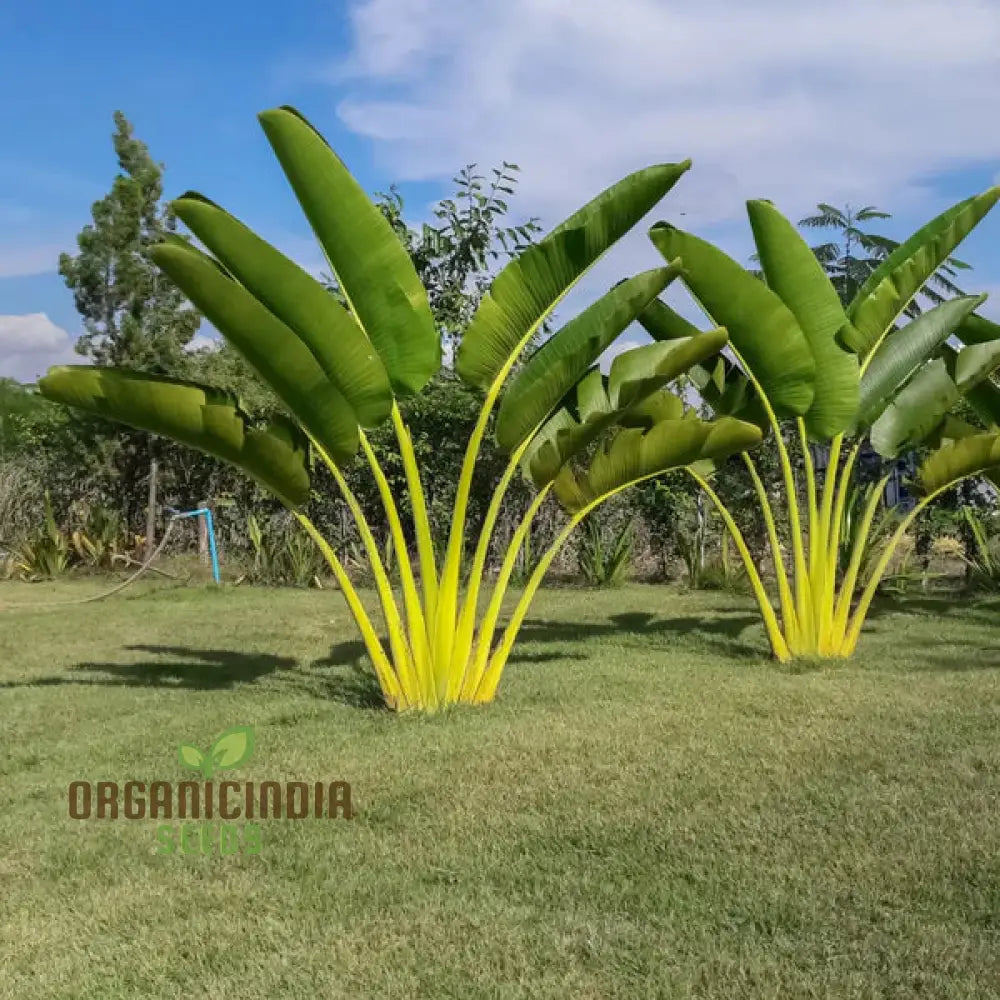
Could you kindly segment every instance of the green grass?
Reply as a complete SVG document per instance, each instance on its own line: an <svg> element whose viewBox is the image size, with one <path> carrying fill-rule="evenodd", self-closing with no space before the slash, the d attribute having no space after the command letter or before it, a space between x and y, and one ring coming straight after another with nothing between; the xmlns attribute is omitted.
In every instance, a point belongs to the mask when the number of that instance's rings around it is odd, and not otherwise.
<svg viewBox="0 0 1000 1000"><path fill-rule="evenodd" d="M788 671L767 661L761 629L746 598L637 585L609 593L559 590L542 593L493 706L429 718L394 717L370 706L371 688L345 661L356 655L355 637L336 593L141 586L104 603L0 614L0 995L21 998L498 998L835 998L1000 996L1000 602L916 601L878 608L853 663ZM66 815L70 780L179 780L178 743L208 744L223 728L255 725L258 750L238 778L351 781L356 819L264 822L260 856L158 856L153 821L75 822ZM0 587L0 603L67 599L101 591L101 582Z"/></svg>

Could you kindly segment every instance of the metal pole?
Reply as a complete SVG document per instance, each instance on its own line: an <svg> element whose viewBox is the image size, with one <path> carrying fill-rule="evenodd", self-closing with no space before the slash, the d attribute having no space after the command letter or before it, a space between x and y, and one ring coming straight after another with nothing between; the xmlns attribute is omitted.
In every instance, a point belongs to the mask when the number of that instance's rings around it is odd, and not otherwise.
<svg viewBox="0 0 1000 1000"><path fill-rule="evenodd" d="M207 527L210 557L211 559L214 582L219 585L221 583L214 527L214 521L212 511L206 507L203 511Z"/></svg>

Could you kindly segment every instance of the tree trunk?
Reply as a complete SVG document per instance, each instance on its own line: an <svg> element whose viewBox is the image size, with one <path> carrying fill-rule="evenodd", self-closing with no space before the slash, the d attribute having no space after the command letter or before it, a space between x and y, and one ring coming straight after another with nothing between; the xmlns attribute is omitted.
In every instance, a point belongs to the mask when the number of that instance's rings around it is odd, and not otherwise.
<svg viewBox="0 0 1000 1000"><path fill-rule="evenodd" d="M158 464L157 460L154 456L150 461L150 466L146 523L145 558L147 562L152 556L155 549L156 514L157 492Z"/></svg>

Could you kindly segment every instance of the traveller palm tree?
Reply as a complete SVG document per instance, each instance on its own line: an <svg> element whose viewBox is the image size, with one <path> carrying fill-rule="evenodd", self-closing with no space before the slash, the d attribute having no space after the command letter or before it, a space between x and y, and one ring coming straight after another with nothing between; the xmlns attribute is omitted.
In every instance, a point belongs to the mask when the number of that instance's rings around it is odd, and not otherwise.
<svg viewBox="0 0 1000 1000"><path fill-rule="evenodd" d="M357 623L387 704L392 708L432 710L456 702L490 702L529 604L553 558L576 524L608 497L666 469L730 455L761 440L759 428L731 416L707 423L683 412L665 386L693 365L707 363L727 341L722 329L628 352L615 359L607 378L594 366L601 355L680 271L677 262L631 277L568 322L530 356L511 379L513 367L553 309L590 268L674 186L691 162L650 166L614 184L505 266L483 298L462 338L455 365L460 377L485 395L465 452L447 540L435 546L416 455L397 401L420 391L441 366L441 345L424 288L392 227L316 130L292 108L278 108L259 115L263 129L328 260L338 297L211 200L192 192L171 206L208 252L173 233L151 251L153 258L283 402L288 416L257 422L233 398L210 387L109 368L54 367L39 384L45 396L187 444L238 466L291 509L325 556ZM329 470L358 525L374 577L387 637L387 649L336 553L307 515L311 463L317 457ZM578 508L532 575L499 642L494 637L507 585L532 518L550 491L578 498ZM506 488L526 460L544 464L547 479L513 538L483 615L478 608L489 544ZM489 505L463 586L469 496L479 451L499 401L493 433L510 460ZM342 471L359 451L371 468L391 532L400 576L401 606L366 518ZM395 497L365 432L387 421L395 430L410 496L417 563L413 566Z"/></svg>
<svg viewBox="0 0 1000 1000"><path fill-rule="evenodd" d="M713 245L662 222L651 227L650 238L665 258L683 260L682 280L712 322L727 329L729 356L695 366L689 374L713 413L739 417L772 434L779 454L788 520L790 556L787 567L773 507L751 455L743 454L767 528L777 591L776 606L730 512L697 467L691 470L721 514L744 560L775 657L784 661L799 655L844 657L853 653L872 599L896 546L915 517L937 496L964 478L1000 465L1000 394L989 378L1000 363L1000 328L974 314L986 296L965 296L942 302L900 328L897 323L952 251L996 203L1000 186L951 207L893 250L869 273L846 308L815 254L785 217L768 201L749 201L748 213L764 278L762 282ZM866 439L886 460L921 445L937 448L920 466L916 487L922 496L874 560L867 578L859 579L884 481L869 494L846 570L837 570L844 509L859 448ZM639 322L660 342L696 336L698 329L658 299L642 315ZM952 412L963 398L973 404L984 420L981 428L958 422ZM810 445L816 442L830 449L825 478L817 477ZM801 452L801 496L791 453L797 444Z"/></svg>

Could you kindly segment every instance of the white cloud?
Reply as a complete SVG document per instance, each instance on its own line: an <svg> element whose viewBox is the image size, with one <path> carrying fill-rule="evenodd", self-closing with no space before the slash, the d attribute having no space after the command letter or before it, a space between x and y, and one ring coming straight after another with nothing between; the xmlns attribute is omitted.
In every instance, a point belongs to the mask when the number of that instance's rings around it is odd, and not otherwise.
<svg viewBox="0 0 1000 1000"><path fill-rule="evenodd" d="M190 352L218 350L222 345L222 341L214 332L210 334L203 332L197 333L188 344L185 349ZM203 329L209 325L205 322Z"/></svg>
<svg viewBox="0 0 1000 1000"><path fill-rule="evenodd" d="M350 10L352 45L345 58L316 74L335 90L338 115L353 132L371 139L383 169L401 181L447 179L461 162L492 166L506 158L522 166L515 210L519 216L538 215L548 229L608 184L643 165L693 158L694 165L656 210L583 281L558 311L563 320L626 275L663 263L644 233L650 222L662 217L707 236L745 264L752 248L744 201L765 196L795 220L820 201L881 205L905 224L920 225L955 199L935 191L934 176L974 165L992 173L1000 159L1000 131L989 125L1000 118L1000 9L995 0L846 0L838 4L787 0L705 0L695 6L664 0L356 0ZM998 276L977 262L977 274L988 283ZM701 320L688 303L681 311Z"/></svg>
<svg viewBox="0 0 1000 1000"><path fill-rule="evenodd" d="M338 93L337 113L354 132L372 139L385 169L403 181L450 177L457 164L474 161L487 166L511 159L523 167L516 210L541 216L547 229L612 181L648 163L694 158L694 165L654 214L704 232L743 260L749 251L744 205L747 198L768 197L795 219L819 201L876 203L917 224L945 206L928 181L937 172L1000 160L1000 131L987 125L1000 116L1000 6L991 0L848 0L834 5L798 0L706 0L695 6L662 0L365 0L351 9L353 45L346 58L320 72ZM627 255L645 268L658 262L640 228Z"/></svg>
<svg viewBox="0 0 1000 1000"><path fill-rule="evenodd" d="M1000 159L1000 132L987 126L1000 112L1000 6L987 0L848 0L836 5L781 0L745 4L730 0L708 0L696 5L656 0L394 0L366 0L351 11L355 45L348 59L327 74L344 94L337 107L341 117L352 130L377 140L382 155L402 180L447 176L459 162L513 159L524 167L523 205L553 223L607 183L645 163L694 157L695 168L664 204L702 224L739 218L746 197L770 197L794 213L822 198L901 204L925 197L927 174L975 161Z"/></svg>
<svg viewBox="0 0 1000 1000"><path fill-rule="evenodd" d="M0 376L13 378L23 382L32 382L45 372L50 365L59 364L80 363L81 359L73 349L74 341L67 331L53 323L44 312L21 315L0 315Z"/></svg>

